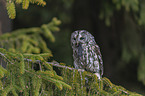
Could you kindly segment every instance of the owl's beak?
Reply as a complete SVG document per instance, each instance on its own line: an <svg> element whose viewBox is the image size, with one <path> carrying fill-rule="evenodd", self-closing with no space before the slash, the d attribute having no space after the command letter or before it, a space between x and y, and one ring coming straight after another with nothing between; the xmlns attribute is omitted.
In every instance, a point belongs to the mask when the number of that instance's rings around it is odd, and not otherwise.
<svg viewBox="0 0 145 96"><path fill-rule="evenodd" d="M81 43L77 42L76 44L76 48L77 47L81 46Z"/></svg>
<svg viewBox="0 0 145 96"><path fill-rule="evenodd" d="M80 46L79 45L79 42L76 42L76 47Z"/></svg>
<svg viewBox="0 0 145 96"><path fill-rule="evenodd" d="M79 43L77 41L76 45L78 48Z"/></svg>

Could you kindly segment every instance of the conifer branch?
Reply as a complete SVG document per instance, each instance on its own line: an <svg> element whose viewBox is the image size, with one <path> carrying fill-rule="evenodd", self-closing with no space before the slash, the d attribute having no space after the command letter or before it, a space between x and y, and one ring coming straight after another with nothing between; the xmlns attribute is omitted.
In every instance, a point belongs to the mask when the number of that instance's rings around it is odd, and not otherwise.
<svg viewBox="0 0 145 96"><path fill-rule="evenodd" d="M45 63L50 64L57 67L61 68L65 68L70 70L74 70L76 68L67 67L69 66L59 65L61 64L56 61L51 61L53 62L47 62ZM24 58L25 61L38 63L40 67L41 70L41 66L40 62L43 62L41 60L37 60L33 61L32 59ZM14 64L5 56L6 55L0 52L1 57L2 56L6 59L12 64ZM79 72L85 71L82 69L78 69ZM25 71L27 71L26 69Z"/></svg>
<svg viewBox="0 0 145 96"><path fill-rule="evenodd" d="M47 3L43 0L5 0L6 2L6 6L7 12L9 16L10 19L15 19L16 15L15 3L16 4L22 4L22 9L26 9L24 10L28 9L29 5L31 4L35 4L43 6L47 5L45 4ZM3 1L4 3L4 0Z"/></svg>
<svg viewBox="0 0 145 96"><path fill-rule="evenodd" d="M61 64L55 61L52 62L47 62L47 63L57 67L64 68L66 68L70 70L74 70L76 68L72 68L67 66L59 65Z"/></svg>
<svg viewBox="0 0 145 96"><path fill-rule="evenodd" d="M56 61L51 61L53 62L45 62L47 63L60 68L65 68L71 70L73 70L77 68L67 67L69 66L59 65L61 64ZM33 60L25 58L23 59L30 62L33 61ZM35 60L36 63L42 62L39 60ZM82 69L78 69L78 71L83 72L81 71L85 71Z"/></svg>
<svg viewBox="0 0 145 96"><path fill-rule="evenodd" d="M9 63L14 64L5 56L6 55L0 52L0 55L6 59Z"/></svg>
<svg viewBox="0 0 145 96"><path fill-rule="evenodd" d="M88 72L84 72L80 74L79 75L79 71L83 71L82 70L74 71L75 68L68 67L63 65L59 65L61 64L55 61L51 61L53 62L45 62L48 64L52 64L50 65L55 66L63 69L61 71L66 73L62 74L64 81L60 81L63 80L57 74L53 73L50 73L54 71L42 71L44 70L36 71L37 72L28 69L24 69L26 73L27 72L30 73L29 76L32 76L32 84L34 88L33 94L39 94L41 88L40 88L42 83L44 83L45 82L41 80L43 80L54 83L60 91L61 89L62 91L62 86L71 89L78 88L75 90L79 90L80 91L71 90L74 92L79 95L83 94L87 94L86 91L85 83L85 79L84 78L89 74ZM89 89L88 95L89 94L94 95L109 95L113 94L117 95L122 94L126 95L135 94L136 96L140 96L142 95L131 92L128 91L124 88L120 86L114 85L110 80L105 77L103 77L99 82L97 78L97 77L90 73L89 78L92 78L89 84L88 83L90 91ZM17 58L11 57L14 59L16 59L16 61L21 62L21 60L24 62L28 62L32 64L33 63L38 63L40 68L41 66L42 68L41 64L43 64L45 60L41 60L42 58L39 60L34 60L26 58L22 58L25 57L27 57L27 55L21 56L23 54L18 54L18 56ZM25 90L26 86L24 81L25 81L23 76L19 77L18 79L20 83L20 87L23 89L21 91ZM12 61L5 55L11 54L8 52L1 53L0 51L1 58L2 57L6 58L6 61ZM12 89L11 90L10 88L8 92L12 91L14 95L16 93L12 85ZM100 90L99 83L102 82L102 87ZM15 66L19 67L17 64L13 64L13 66ZM104 87L108 87L110 91L110 93L107 88ZM71 86L67 84L71 84L73 86ZM6 89L8 87L5 87L5 91ZM10 76L13 76L12 72L11 73L12 75ZM80 86L76 85L79 84ZM24 72L21 73L24 74ZM5 92L4 90L3 92Z"/></svg>

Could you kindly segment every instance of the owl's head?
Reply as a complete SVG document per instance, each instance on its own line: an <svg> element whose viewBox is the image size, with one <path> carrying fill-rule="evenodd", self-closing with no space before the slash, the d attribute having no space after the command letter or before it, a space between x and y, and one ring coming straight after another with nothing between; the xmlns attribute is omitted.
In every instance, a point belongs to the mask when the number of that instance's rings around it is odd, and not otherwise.
<svg viewBox="0 0 145 96"><path fill-rule="evenodd" d="M74 31L71 35L71 40L72 46L77 46L81 44L86 44L94 42L94 38L88 31L84 30L76 30L78 31Z"/></svg>

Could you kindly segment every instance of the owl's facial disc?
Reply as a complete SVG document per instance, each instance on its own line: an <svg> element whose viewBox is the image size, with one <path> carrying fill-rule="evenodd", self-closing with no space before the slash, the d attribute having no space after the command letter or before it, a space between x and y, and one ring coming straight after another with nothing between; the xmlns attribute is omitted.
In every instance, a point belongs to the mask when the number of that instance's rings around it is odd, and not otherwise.
<svg viewBox="0 0 145 96"><path fill-rule="evenodd" d="M81 36L78 36L75 43L76 47L78 47L85 43L86 39L85 41L86 38Z"/></svg>
<svg viewBox="0 0 145 96"><path fill-rule="evenodd" d="M86 35L80 34L82 35L79 35L77 40L78 42L79 43L84 44L85 43L87 39Z"/></svg>
<svg viewBox="0 0 145 96"><path fill-rule="evenodd" d="M72 46L77 47L79 47L79 44L83 45L81 44L86 44L87 41L88 43L87 39L88 41L87 36L87 34L88 32L84 30L76 30L78 31L74 31L71 36L71 40Z"/></svg>

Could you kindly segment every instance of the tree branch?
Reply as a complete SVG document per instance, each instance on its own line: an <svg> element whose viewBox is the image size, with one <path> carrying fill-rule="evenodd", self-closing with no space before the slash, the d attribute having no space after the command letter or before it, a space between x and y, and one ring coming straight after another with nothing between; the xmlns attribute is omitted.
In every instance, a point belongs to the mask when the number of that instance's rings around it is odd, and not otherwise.
<svg viewBox="0 0 145 96"><path fill-rule="evenodd" d="M58 62L54 61L52 62L47 62L47 63L57 67L64 68L68 68L66 69L73 70L77 68L73 68L66 66L60 65ZM82 69L76 69L80 72L84 72L86 70ZM24 60L32 62L32 60L30 59L24 58ZM35 60L36 63L40 63L42 61L38 60Z"/></svg>
<svg viewBox="0 0 145 96"><path fill-rule="evenodd" d="M64 68L66 68L70 70L74 70L76 68L73 68L61 65L57 62L55 61L51 62L47 62L47 63L57 67ZM25 61L29 61L32 62L32 60L30 59L24 58ZM36 63L40 63L42 61L38 60L35 60Z"/></svg>
<svg viewBox="0 0 145 96"><path fill-rule="evenodd" d="M0 52L1 57L2 55L7 61L8 59L8 63L9 61L12 65L13 63L5 56L6 55Z"/></svg>

